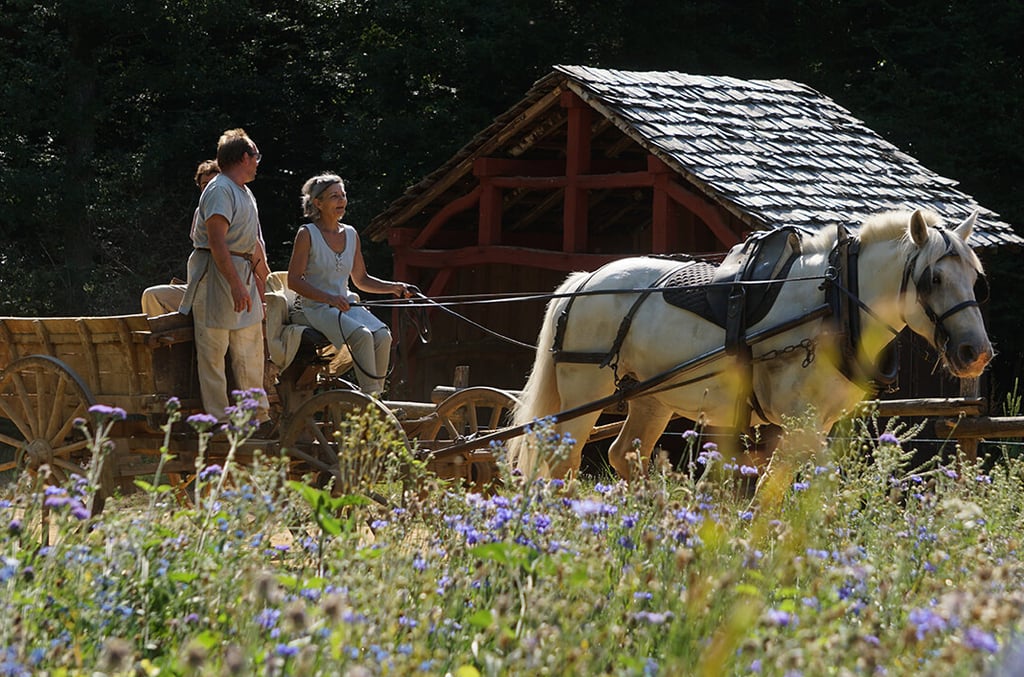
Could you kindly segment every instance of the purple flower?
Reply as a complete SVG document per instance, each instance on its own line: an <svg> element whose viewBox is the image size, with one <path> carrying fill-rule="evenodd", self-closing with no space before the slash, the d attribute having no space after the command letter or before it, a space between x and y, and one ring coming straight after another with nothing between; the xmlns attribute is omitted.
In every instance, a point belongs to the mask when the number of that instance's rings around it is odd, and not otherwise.
<svg viewBox="0 0 1024 677"><path fill-rule="evenodd" d="M809 482L802 481L804 482L794 482L792 486L793 486L793 490L798 492L807 490L810 486Z"/></svg>
<svg viewBox="0 0 1024 677"><path fill-rule="evenodd" d="M71 513L72 516L81 521L87 520L90 516L88 509L83 505L77 501L72 504Z"/></svg>
<svg viewBox="0 0 1024 677"><path fill-rule="evenodd" d="M604 506L602 502L591 499L584 499L582 500L575 500L571 501L571 508L578 516L582 517L592 515L601 514Z"/></svg>
<svg viewBox="0 0 1024 677"><path fill-rule="evenodd" d="M275 628L281 613L279 610L270 608L263 608L256 617L256 622L263 630L271 630Z"/></svg>
<svg viewBox="0 0 1024 677"><path fill-rule="evenodd" d="M696 431L691 429L686 431L682 433L682 438L686 440L695 439L700 435Z"/></svg>
<svg viewBox="0 0 1024 677"><path fill-rule="evenodd" d="M897 436L891 433L887 432L880 435L879 439L879 443L884 444L899 445L900 442Z"/></svg>
<svg viewBox="0 0 1024 677"><path fill-rule="evenodd" d="M205 432L209 430L218 423L217 418L211 415L203 413L199 413L188 417L187 422L194 429L200 432Z"/></svg>
<svg viewBox="0 0 1024 677"><path fill-rule="evenodd" d="M931 632L938 632L946 629L946 621L940 616L930 609L913 609L908 616L908 621L915 627L916 638L920 641Z"/></svg>
<svg viewBox="0 0 1024 677"><path fill-rule="evenodd" d="M44 506L51 508L59 508L67 505L71 503L71 499L66 494L56 494L47 497L44 501Z"/></svg>
<svg viewBox="0 0 1024 677"><path fill-rule="evenodd" d="M995 653L999 650L999 645L993 635L974 626L968 628L964 635L964 644L969 648L976 651L984 651L990 653Z"/></svg>
<svg viewBox="0 0 1024 677"><path fill-rule="evenodd" d="M212 477L219 476L223 473L223 469L220 465L212 464L203 469L199 474L199 478L204 481Z"/></svg>
<svg viewBox="0 0 1024 677"><path fill-rule="evenodd" d="M739 469L742 476L754 476L758 475L759 470L755 467L747 465L741 465Z"/></svg>
<svg viewBox="0 0 1024 677"><path fill-rule="evenodd" d="M125 410L118 407L112 407L100 404L97 404L90 407L88 411L93 414L99 419L108 418L115 420L125 420L126 416Z"/></svg>
<svg viewBox="0 0 1024 677"><path fill-rule="evenodd" d="M766 614L766 619L770 624L782 627L787 627L791 625L795 625L798 617L783 610L777 609L771 609Z"/></svg>
<svg viewBox="0 0 1024 677"><path fill-rule="evenodd" d="M275 653L279 656L286 658L295 656L299 651L298 647L291 646L286 644L278 644L275 649Z"/></svg>
<svg viewBox="0 0 1024 677"><path fill-rule="evenodd" d="M670 611L658 613L645 611L641 611L636 613L632 616L635 621L640 622L644 622L651 625L660 625L673 618L674 614Z"/></svg>

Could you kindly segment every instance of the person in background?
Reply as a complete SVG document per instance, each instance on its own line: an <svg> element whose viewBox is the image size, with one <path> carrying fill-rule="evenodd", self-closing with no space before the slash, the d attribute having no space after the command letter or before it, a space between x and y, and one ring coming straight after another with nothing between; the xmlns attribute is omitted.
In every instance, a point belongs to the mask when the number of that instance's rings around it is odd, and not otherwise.
<svg viewBox="0 0 1024 677"><path fill-rule="evenodd" d="M144 290L141 299L142 310L147 316L154 317L170 313L177 312L186 291L186 283L175 278L168 284L151 286ZM194 180L201 193L209 182L220 172L216 159L209 159L200 163L196 170ZM190 237L194 237L198 215L198 206L193 215L190 233Z"/></svg>
<svg viewBox="0 0 1024 677"><path fill-rule="evenodd" d="M409 286L401 282L383 280L367 274L358 234L352 226L340 222L347 208L347 195L343 180L335 174L326 173L310 178L302 187L301 202L303 214L312 221L300 227L295 239L288 269L288 286L299 295L298 301L310 325L325 335L338 350L347 345L351 354L359 387L365 393L378 396L382 393L389 365L392 336L387 326L364 307L355 307L351 305L358 297L349 290L349 279L359 289L367 292L407 297L411 295Z"/></svg>
<svg viewBox="0 0 1024 677"><path fill-rule="evenodd" d="M268 268L256 201L247 184L255 179L261 155L255 144L241 128L224 131L217 143L217 162L221 172L212 179L201 195L193 235L194 249L188 261L188 284L179 312L192 314L201 396L205 412L224 421L228 399L225 357L230 355L232 370L239 391L262 390L265 358L262 323L264 317L263 298ZM262 425L257 437L270 427L268 400L263 394L256 409L256 421Z"/></svg>

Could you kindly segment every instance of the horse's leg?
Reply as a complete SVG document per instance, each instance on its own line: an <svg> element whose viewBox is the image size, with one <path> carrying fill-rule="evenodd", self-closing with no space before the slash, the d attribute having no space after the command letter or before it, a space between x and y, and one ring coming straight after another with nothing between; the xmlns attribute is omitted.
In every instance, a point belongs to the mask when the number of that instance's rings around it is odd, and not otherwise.
<svg viewBox="0 0 1024 677"><path fill-rule="evenodd" d="M594 402L614 392L615 387L613 373L608 369L600 369L588 364L563 363L557 366L557 376L558 390L560 397L561 411L567 411L579 406ZM569 436L574 440L567 457L550 464L550 476L558 477L574 476L579 470L583 449L601 413L597 411L560 422L554 428L562 437Z"/></svg>
<svg viewBox="0 0 1024 677"><path fill-rule="evenodd" d="M570 449L568 457L559 460L551 465L550 476L556 478L575 477L581 465L582 451L588 439L593 428L600 416L600 412L595 412L557 424L555 429L563 438L569 436L574 442Z"/></svg>
<svg viewBox="0 0 1024 677"><path fill-rule="evenodd" d="M629 403L629 411L622 430L611 445L608 454L609 462L621 478L631 480L632 467L636 464L645 471L649 462L654 447L672 417L673 411L651 397L633 399ZM638 459L631 461L629 454L638 454Z"/></svg>

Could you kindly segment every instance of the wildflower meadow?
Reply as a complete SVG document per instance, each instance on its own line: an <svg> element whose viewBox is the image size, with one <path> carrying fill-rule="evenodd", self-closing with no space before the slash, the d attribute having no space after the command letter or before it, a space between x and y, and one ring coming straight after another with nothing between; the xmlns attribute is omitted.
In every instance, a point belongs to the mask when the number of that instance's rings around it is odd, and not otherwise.
<svg viewBox="0 0 1024 677"><path fill-rule="evenodd" d="M848 434L823 443L794 422L770 471L729 458L697 430L684 435L682 461L655 460L644 479L627 484L608 477L552 482L518 475L501 462L501 484L482 494L434 478L406 452L382 454L372 493L355 481L343 491L288 479L286 459L266 456L247 467L233 460L199 466L187 497L158 475L138 482L139 491L110 497L94 515L95 477L73 477L66 485L44 486L26 475L4 489L0 504L0 675L579 675L1012 675L1024 669L1024 639L1019 637L1024 600L1019 522L1024 501L1024 464L1005 449L972 463L952 452L920 466L913 463L913 427L867 419L851 421ZM80 424L101 458L105 426L125 412L102 407ZM542 421L529 434L551 454L565 445ZM352 424L383 435L368 414ZM211 421L191 421L209 435Z"/></svg>

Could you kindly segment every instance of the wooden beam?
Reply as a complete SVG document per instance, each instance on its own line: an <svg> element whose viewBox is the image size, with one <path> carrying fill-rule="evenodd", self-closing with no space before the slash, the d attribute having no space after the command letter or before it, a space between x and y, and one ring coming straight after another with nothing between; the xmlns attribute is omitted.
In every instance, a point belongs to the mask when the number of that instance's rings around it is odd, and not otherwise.
<svg viewBox="0 0 1024 677"><path fill-rule="evenodd" d="M568 252L584 252L587 247L588 207L588 190L577 183L578 176L590 173L591 141L591 108L577 96L566 91L561 98L561 105L567 109L568 125L566 144L566 185L563 206L563 251Z"/></svg>
<svg viewBox="0 0 1024 677"><path fill-rule="evenodd" d="M479 265L504 264L548 270L570 272L578 270L593 270L605 264L622 258L622 254L596 254L574 253L518 247L499 246L471 247L455 250L404 250L396 253L396 257L400 256L405 264L412 267L445 271L456 268ZM430 296L434 295L432 286Z"/></svg>
<svg viewBox="0 0 1024 677"><path fill-rule="evenodd" d="M560 108L556 111L552 111L552 114L546 118L537 122L532 129L527 132L517 144L508 148L507 153L513 157L518 157L534 146L540 141L562 126L566 123L566 118Z"/></svg>
<svg viewBox="0 0 1024 677"><path fill-rule="evenodd" d="M531 160L490 157L481 157L474 160L473 173L476 177L515 176L560 176L565 174L565 161L561 159L547 160Z"/></svg>
<svg viewBox="0 0 1024 677"><path fill-rule="evenodd" d="M497 245L501 243L502 217L503 206L502 189L494 184L490 177L482 177L480 185L481 193L479 204L478 235L478 242L479 246Z"/></svg>
<svg viewBox="0 0 1024 677"><path fill-rule="evenodd" d="M550 190L558 188L565 188L571 185L584 190L593 190L624 189L642 187L649 187L653 185L653 176L647 172L624 172L622 173L598 174L579 175L575 177L561 176L542 177L532 176L498 176L491 179L494 185L504 188L523 188L533 190Z"/></svg>
<svg viewBox="0 0 1024 677"><path fill-rule="evenodd" d="M544 112L559 100L563 91L561 86L556 86L549 92L542 96L521 114L517 116L474 151L428 188L391 219L391 223L401 223L421 211L435 199L449 189L470 171L476 158L489 155L502 146L521 129Z"/></svg>
<svg viewBox="0 0 1024 677"><path fill-rule="evenodd" d="M1024 437L1024 417L999 417L977 416L960 419L943 419L935 421L935 429L938 434L960 440L973 438L998 437Z"/></svg>
<svg viewBox="0 0 1024 677"><path fill-rule="evenodd" d="M482 189L479 185L470 192L450 202L432 217L428 223L412 243L412 248L419 248L425 246L433 236L453 215L469 209L478 204L482 193Z"/></svg>
<svg viewBox="0 0 1024 677"><path fill-rule="evenodd" d="M717 209L695 193L687 189L675 181L669 181L666 186L666 193L675 201L688 209L704 222L723 246L723 249L728 249L741 241L741 237L728 226Z"/></svg>
<svg viewBox="0 0 1024 677"><path fill-rule="evenodd" d="M537 204L515 223L510 226L509 230L514 231L524 229L534 222L544 214L558 206L564 197L560 189L552 192Z"/></svg>
<svg viewBox="0 0 1024 677"><path fill-rule="evenodd" d="M674 201L668 193L668 185L670 181L670 175L665 173L654 174L654 187L652 201L652 230L651 249L653 254L670 253L678 250L678 235L675 222Z"/></svg>

